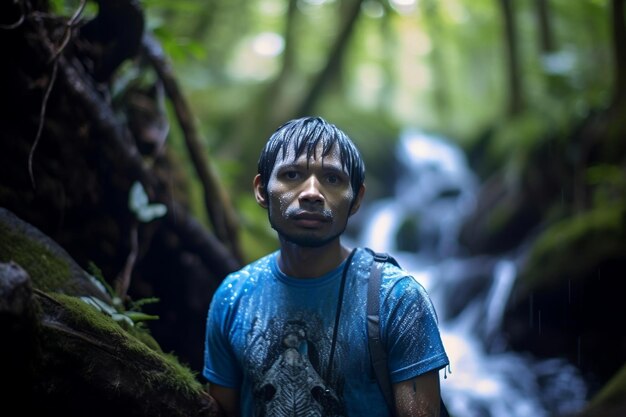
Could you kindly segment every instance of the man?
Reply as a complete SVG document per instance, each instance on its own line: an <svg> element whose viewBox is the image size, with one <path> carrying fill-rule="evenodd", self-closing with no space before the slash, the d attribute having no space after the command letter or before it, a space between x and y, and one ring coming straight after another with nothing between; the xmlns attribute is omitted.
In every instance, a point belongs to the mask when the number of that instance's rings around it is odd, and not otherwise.
<svg viewBox="0 0 626 417"><path fill-rule="evenodd" d="M228 416L391 416L370 364L366 330L367 282L374 258L370 251L360 248L350 251L340 241L349 219L359 208L365 191L363 162L356 147L342 131L318 117L307 117L291 121L279 127L269 139L259 158L258 172L253 181L256 200L268 213L269 222L278 234L280 249L229 275L214 295L207 320L204 375L209 382L209 391ZM438 416L440 403L439 370L449 363L437 327L435 311L423 287L404 271L386 262L380 289L380 332L387 354L395 402L395 413L400 416Z"/></svg>

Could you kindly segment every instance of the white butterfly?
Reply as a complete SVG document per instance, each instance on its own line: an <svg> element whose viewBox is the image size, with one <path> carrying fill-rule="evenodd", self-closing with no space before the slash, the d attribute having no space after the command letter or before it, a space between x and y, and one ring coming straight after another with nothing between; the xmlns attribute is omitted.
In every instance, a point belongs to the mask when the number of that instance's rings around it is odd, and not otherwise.
<svg viewBox="0 0 626 417"><path fill-rule="evenodd" d="M129 207L132 212L134 212L138 219L142 222L146 223L163 216L167 213L167 207L164 205L159 203L149 204L148 197L142 185L139 181L135 181L132 186L129 195Z"/></svg>

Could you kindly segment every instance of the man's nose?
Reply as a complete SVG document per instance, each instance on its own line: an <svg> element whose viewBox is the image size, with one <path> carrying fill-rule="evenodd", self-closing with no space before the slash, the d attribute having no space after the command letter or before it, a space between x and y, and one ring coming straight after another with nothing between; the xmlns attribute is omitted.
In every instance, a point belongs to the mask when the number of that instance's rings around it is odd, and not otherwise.
<svg viewBox="0 0 626 417"><path fill-rule="evenodd" d="M303 184L303 188L299 196L300 202L307 203L324 203L324 197L321 191L319 182L315 176L311 175Z"/></svg>

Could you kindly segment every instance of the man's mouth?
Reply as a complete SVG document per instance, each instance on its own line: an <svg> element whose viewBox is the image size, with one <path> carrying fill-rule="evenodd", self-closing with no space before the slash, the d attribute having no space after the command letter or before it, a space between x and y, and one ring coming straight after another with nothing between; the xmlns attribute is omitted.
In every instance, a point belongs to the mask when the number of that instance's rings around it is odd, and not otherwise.
<svg viewBox="0 0 626 417"><path fill-rule="evenodd" d="M299 225L303 227L318 227L325 223L332 221L332 216L330 212L326 210L319 212L312 212L304 210L294 210L293 212L287 213L289 218L294 221Z"/></svg>

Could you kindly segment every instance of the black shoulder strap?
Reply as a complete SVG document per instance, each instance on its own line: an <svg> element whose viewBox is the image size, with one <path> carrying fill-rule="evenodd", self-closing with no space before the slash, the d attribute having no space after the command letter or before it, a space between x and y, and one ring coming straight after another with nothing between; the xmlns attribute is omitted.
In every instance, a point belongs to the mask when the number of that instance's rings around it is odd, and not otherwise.
<svg viewBox="0 0 626 417"><path fill-rule="evenodd" d="M387 355L380 337L380 318L379 314L380 306L380 289L382 281L382 270L385 262L390 262L399 267L398 262L392 257L385 253L379 253L368 249L374 255L374 261L370 273L368 284L367 307L367 323L368 343L371 363L377 380L392 416L396 416L395 402L393 392L387 361ZM442 398L440 405L440 417L450 417Z"/></svg>
<svg viewBox="0 0 626 417"><path fill-rule="evenodd" d="M380 338L380 319L379 315L380 305L380 296L379 291L381 286L382 270L385 262L390 258L389 255L373 252L374 260L370 274L368 285L367 306L367 323L368 341L371 363L380 388L391 412L395 417L395 402L387 364L387 354Z"/></svg>

